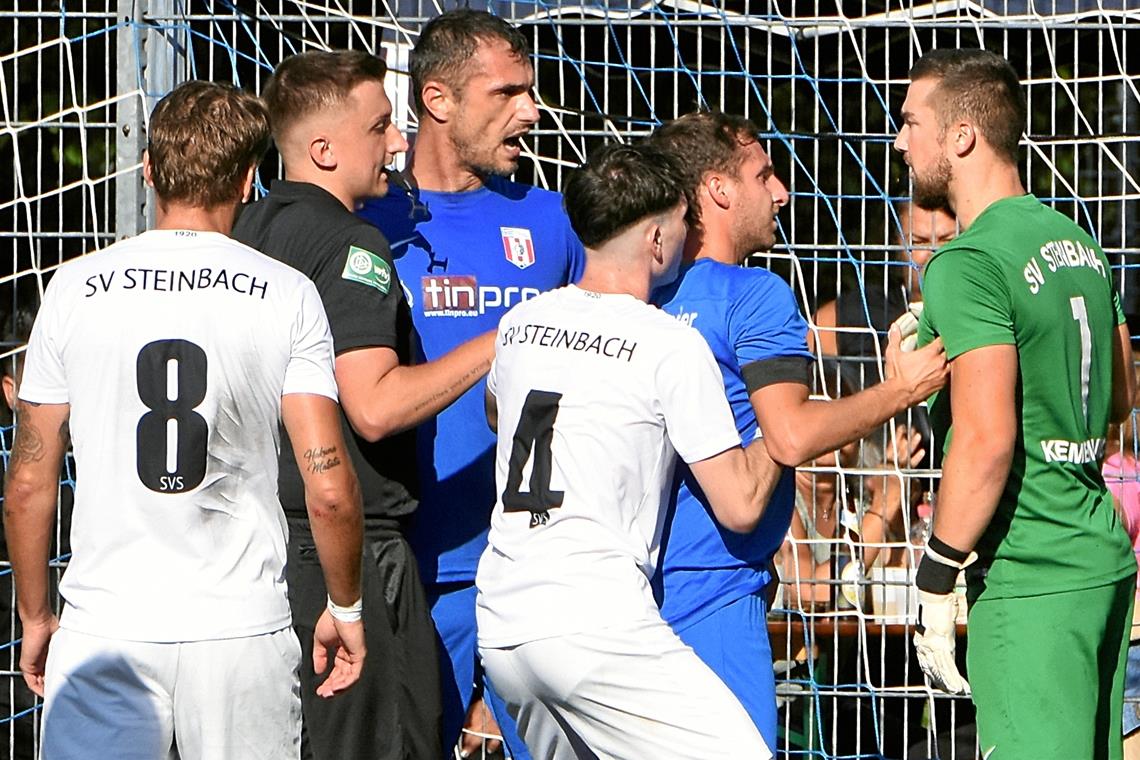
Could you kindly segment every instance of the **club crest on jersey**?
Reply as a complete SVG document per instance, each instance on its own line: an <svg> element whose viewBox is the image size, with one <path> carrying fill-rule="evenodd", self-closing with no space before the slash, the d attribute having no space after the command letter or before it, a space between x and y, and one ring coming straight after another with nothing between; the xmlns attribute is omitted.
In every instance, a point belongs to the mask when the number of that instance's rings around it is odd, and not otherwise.
<svg viewBox="0 0 1140 760"><path fill-rule="evenodd" d="M535 263L535 255L534 246L530 230L526 228L500 227L506 259L520 269L525 269Z"/></svg>
<svg viewBox="0 0 1140 760"><path fill-rule="evenodd" d="M375 288L385 295L389 292L392 278L391 265L381 257L363 248L354 245L350 245L344 269L342 273L342 278Z"/></svg>

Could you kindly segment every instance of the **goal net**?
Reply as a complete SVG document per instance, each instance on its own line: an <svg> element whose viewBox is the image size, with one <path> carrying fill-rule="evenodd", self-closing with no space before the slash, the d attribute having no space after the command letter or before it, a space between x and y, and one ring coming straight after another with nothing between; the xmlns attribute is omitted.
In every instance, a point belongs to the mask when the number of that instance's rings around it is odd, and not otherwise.
<svg viewBox="0 0 1140 760"><path fill-rule="evenodd" d="M1027 86L1030 119L1023 148L1027 188L1096 235L1107 252L1126 312L1140 313L1136 280L1140 187L1140 97L1135 84L1140 62L1127 52L1140 40L1140 7L1132 0L937 0L927 3L868 0L588 2L494 0L464 4L487 8L521 26L532 43L542 122L528 141L519 179L557 189L564 173L605 141L638 139L661 122L702 106L745 115L756 122L792 201L779 215L779 245L747 263L773 269L790 282L810 323L821 398L854 392L880 378L882 330L918 292L905 229L918 219L903 204L909 192L905 167L892 147L911 63L934 46L985 47L1008 57ZM5 317L34 307L49 275L62 261L144 228L151 210L140 178L146 116L156 99L187 77L228 81L258 92L279 60L305 49L359 48L385 56L393 70L389 82L400 127L414 136L415 120L408 108L407 55L425 21L457 3L420 0L264 0L11 0L0 19L0 164L14 168L0 176L0 312ZM906 588L940 474L931 455L900 463L891 455L913 430L926 433L921 409L835 456L800 470L799 526L781 556L783 594L769 624L779 674L781 751L790 757L974 758L971 705L928 690L909 650L915 610ZM19 756L23 742L35 742L37 711L20 705L10 574L0 558L0 611L7 626L0 639L0 744ZM897 512L889 531L864 541L861 520L877 500ZM11 333L0 353L7 364L21 351L21 336ZM271 159L260 172L263 186L279 169ZM11 442L11 426L4 428L4 462Z"/></svg>

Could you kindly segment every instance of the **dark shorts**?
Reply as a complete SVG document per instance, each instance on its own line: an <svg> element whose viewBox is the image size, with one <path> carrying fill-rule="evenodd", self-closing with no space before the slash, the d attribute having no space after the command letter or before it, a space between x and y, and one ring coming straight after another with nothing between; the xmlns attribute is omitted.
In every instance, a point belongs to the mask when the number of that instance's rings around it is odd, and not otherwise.
<svg viewBox="0 0 1140 760"><path fill-rule="evenodd" d="M360 681L345 693L327 701L316 696L315 690L324 677L312 672L313 627L326 605L327 591L307 520L289 519L289 557L286 571L294 626L302 646L301 684L303 717L302 756L305 760L343 760L347 758L368 758L372 760L414 760L443 757L440 741L440 684L434 629L415 560L408 544L396 530L366 526L364 546L363 601L368 653Z"/></svg>

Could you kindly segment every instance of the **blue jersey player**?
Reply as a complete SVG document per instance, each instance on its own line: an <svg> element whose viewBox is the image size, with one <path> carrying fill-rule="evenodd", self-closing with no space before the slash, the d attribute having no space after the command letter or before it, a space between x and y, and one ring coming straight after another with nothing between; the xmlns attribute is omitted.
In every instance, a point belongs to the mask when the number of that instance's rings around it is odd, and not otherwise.
<svg viewBox="0 0 1140 760"><path fill-rule="evenodd" d="M585 253L569 225L559 194L506 180L518 167L522 139L538 121L538 112L531 94L534 76L525 37L502 20L483 12L463 9L444 13L424 27L409 63L420 128L406 174L411 185L367 204L360 214L380 227L389 242L411 311L421 357L431 361L474 336L496 328L501 317L515 304L579 278ZM411 540L418 559L440 641L445 749L455 743L474 695L476 703L467 724L479 729L475 665L475 571L485 545L494 498L494 433L488 428L484 411L484 384L482 380L418 432L421 500ZM493 710L515 758L525 757L525 746L516 739L505 710ZM474 751L478 738L465 735L460 750Z"/></svg>
<svg viewBox="0 0 1140 760"><path fill-rule="evenodd" d="M788 193L757 137L758 128L747 119L713 112L688 114L657 129L651 141L683 163L698 217L688 232L681 277L653 297L667 312L692 325L706 338L718 362L742 440L762 434L770 456L787 468L758 527L749 535L735 535L718 528L700 491L688 476L680 483L675 513L669 526L657 581L664 618L735 693L756 723L770 749L776 750L776 708L763 588L771 578L768 565L787 532L795 500L791 468L862 437L899 412L921 401L944 383L946 361L939 345L903 355L897 330L892 330L886 355L887 380L860 393L830 402L809 399L810 358L806 343L807 328L789 286L767 271L738 267L751 252L769 250L775 243L777 211L788 202Z"/></svg>

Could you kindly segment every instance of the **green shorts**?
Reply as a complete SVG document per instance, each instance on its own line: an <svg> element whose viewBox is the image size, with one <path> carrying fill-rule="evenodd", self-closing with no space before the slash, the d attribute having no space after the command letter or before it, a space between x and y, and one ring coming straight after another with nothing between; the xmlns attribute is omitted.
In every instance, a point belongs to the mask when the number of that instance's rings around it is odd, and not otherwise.
<svg viewBox="0 0 1140 760"><path fill-rule="evenodd" d="M977 713L978 735L982 757L992 760L1122 760L1121 715L1131 612L1136 586L1134 575L1104 587L1037 596L976 601L969 609L967 667Z"/></svg>

